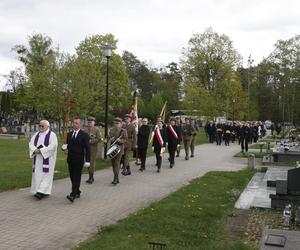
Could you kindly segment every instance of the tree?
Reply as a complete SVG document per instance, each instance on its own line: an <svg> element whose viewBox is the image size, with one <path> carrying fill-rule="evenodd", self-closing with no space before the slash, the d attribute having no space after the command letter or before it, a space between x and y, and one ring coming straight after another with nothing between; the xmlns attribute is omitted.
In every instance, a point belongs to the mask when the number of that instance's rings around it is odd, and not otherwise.
<svg viewBox="0 0 300 250"><path fill-rule="evenodd" d="M161 69L160 74L160 80L159 90L162 97L164 101L167 101L169 110L174 109L180 109L181 107L181 102L183 93L181 83L182 85L182 79L180 71L178 67L178 64L174 62L170 62L166 67Z"/></svg>
<svg viewBox="0 0 300 250"><path fill-rule="evenodd" d="M228 75L241 64L241 57L238 52L233 48L233 43L227 35L219 35L218 33L214 32L212 28L208 28L203 34L196 34L189 40L188 47L183 50L183 56L181 60L181 68L183 73L184 81L193 84L199 84L209 91L213 91L228 78Z"/></svg>
<svg viewBox="0 0 300 250"><path fill-rule="evenodd" d="M16 45L13 49L18 55L19 60L24 63L26 77L26 81L23 81L16 96L17 102L21 108L34 111L39 115L37 116L54 119L51 111L54 110L53 100L50 98L52 91L52 85L57 68L56 61L58 50L52 47L52 41L50 37L40 34L36 34L28 37L28 46L22 45Z"/></svg>
<svg viewBox="0 0 300 250"><path fill-rule="evenodd" d="M76 79L75 81L79 82L83 85L88 86L89 99L90 101L85 108L89 114L93 114L100 119L104 117L106 74L106 61L104 61L104 53L103 48L105 44L109 43L112 47L116 48L117 44L117 41L111 33L106 35L96 35L88 37L82 41L76 49L77 57L74 63L75 67L73 71L73 75ZM128 112L130 108L131 95L130 94L130 87L125 65L121 57L117 54L113 52L109 62L109 111L113 114L123 114Z"/></svg>
<svg viewBox="0 0 300 250"><path fill-rule="evenodd" d="M189 100L191 94L193 98L198 97L203 99L207 99L207 103L200 102L196 105L201 105L204 112L203 115L210 115L208 114L220 115L232 113L232 106L233 98L237 93L243 97L245 94L241 86L241 82L236 72L241 63L241 57L238 52L234 49L233 44L229 37L225 35L219 35L210 28L203 33L193 35L189 41L188 48L183 50L183 56L181 60L181 69L183 77L183 83L187 94L184 99L184 106L188 106L192 109L194 103ZM244 103L248 100L241 98L239 107L244 107Z"/></svg>

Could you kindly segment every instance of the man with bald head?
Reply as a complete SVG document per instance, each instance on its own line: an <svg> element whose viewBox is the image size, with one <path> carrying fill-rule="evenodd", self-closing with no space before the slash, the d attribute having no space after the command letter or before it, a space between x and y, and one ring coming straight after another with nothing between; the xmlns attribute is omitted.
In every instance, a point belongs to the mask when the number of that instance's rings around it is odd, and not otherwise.
<svg viewBox="0 0 300 250"><path fill-rule="evenodd" d="M31 139L29 144L29 148L30 158L32 158L32 180L31 191L38 200L40 200L51 193L53 181L54 170L56 161L57 149L58 144L56 134L50 130L50 123L46 120L42 120L39 124L39 131L35 133Z"/></svg>

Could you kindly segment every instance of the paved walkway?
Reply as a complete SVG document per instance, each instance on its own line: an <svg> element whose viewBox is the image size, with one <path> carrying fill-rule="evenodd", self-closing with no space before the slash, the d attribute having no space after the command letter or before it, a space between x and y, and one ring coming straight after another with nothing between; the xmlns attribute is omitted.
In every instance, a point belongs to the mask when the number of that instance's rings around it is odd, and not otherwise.
<svg viewBox="0 0 300 250"><path fill-rule="evenodd" d="M157 200L161 199L196 177L204 175L207 171L218 170L237 170L245 167L246 159L235 159L231 157L239 150L239 146L235 144L228 147L205 144L196 147L195 157L186 162L183 157L177 158L175 167L170 170L166 155L165 157L161 173L156 173L154 156L147 159L146 172L140 173L137 167L133 166L133 175L120 178L120 185L115 187L110 184L112 177L112 169L99 170L95 176L95 181L93 185L85 185L86 175L82 179L82 197L71 204L65 197L70 191L70 179L63 179L54 182L52 195L38 202L29 192L29 188L19 190L0 193L0 249L69 249L89 237L96 232L99 225L111 224L137 210Z"/></svg>

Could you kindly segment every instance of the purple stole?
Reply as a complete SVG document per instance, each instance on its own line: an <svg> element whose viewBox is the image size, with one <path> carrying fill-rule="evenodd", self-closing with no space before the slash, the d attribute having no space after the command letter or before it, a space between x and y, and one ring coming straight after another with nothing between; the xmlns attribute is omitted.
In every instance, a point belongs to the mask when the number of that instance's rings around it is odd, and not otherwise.
<svg viewBox="0 0 300 250"><path fill-rule="evenodd" d="M49 158L44 159L43 157L43 171L44 173L48 173L49 171ZM51 134L51 130L49 128L49 132L46 135L44 141L44 145L47 147L49 145L50 135ZM37 146L38 141L40 132L36 135L36 136L34 140L34 146ZM35 171L36 156L34 156L34 160L33 158L34 164L32 172L34 173Z"/></svg>

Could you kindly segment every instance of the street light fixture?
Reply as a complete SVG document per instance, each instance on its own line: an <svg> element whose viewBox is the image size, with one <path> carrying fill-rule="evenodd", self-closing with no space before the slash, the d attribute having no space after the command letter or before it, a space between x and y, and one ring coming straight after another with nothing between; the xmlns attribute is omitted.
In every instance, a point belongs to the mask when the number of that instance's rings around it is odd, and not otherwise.
<svg viewBox="0 0 300 250"><path fill-rule="evenodd" d="M108 94L109 88L109 62L112 52L113 47L111 45L107 44L103 46L104 54L104 55L106 59L106 91L105 108L105 138L107 138L108 134L108 98L109 98ZM106 152L107 154L107 145L105 145L104 152L104 158L107 159Z"/></svg>

